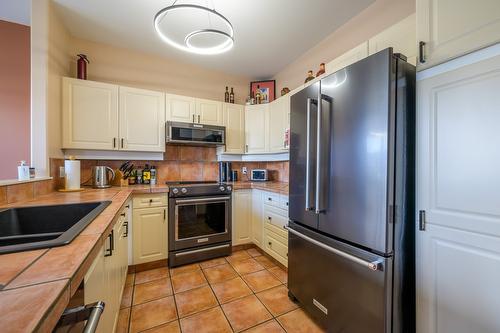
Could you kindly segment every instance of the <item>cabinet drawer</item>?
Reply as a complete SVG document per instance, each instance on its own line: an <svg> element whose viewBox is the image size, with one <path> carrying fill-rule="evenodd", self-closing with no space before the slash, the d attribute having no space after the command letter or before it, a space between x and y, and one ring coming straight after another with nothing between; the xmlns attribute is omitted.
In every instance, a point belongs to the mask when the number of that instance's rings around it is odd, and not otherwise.
<svg viewBox="0 0 500 333"><path fill-rule="evenodd" d="M142 195L134 196L133 201L133 209L142 208L159 207L168 205L167 204L168 200L167 194L146 194Z"/></svg>
<svg viewBox="0 0 500 333"><path fill-rule="evenodd" d="M288 224L288 219L285 215L286 212L281 209L279 209L266 205L264 207L264 224L265 228L268 228L285 238L287 238L287 232L284 227Z"/></svg>
<svg viewBox="0 0 500 333"><path fill-rule="evenodd" d="M280 195L279 198L280 199L279 204L280 202L280 207L286 210L287 211L287 215L288 217L289 200L288 196L286 195Z"/></svg>
<svg viewBox="0 0 500 333"><path fill-rule="evenodd" d="M266 192L264 192L264 203L275 207L281 207L280 199L280 195L276 193Z"/></svg>
<svg viewBox="0 0 500 333"><path fill-rule="evenodd" d="M266 230L264 237L264 244L266 252L274 258L286 266L288 259L288 246L283 241L282 237L276 234L269 230Z"/></svg>

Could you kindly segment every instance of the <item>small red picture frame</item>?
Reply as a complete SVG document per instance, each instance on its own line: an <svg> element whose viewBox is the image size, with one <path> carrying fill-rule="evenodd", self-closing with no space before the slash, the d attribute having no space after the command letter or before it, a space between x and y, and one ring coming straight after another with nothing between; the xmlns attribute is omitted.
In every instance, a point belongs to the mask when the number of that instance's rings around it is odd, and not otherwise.
<svg viewBox="0 0 500 333"><path fill-rule="evenodd" d="M263 81L252 81L250 84L250 96L254 98L255 94L258 86L261 91L261 96L263 96L262 103L267 103L272 102L275 98L276 83L275 80L267 80Z"/></svg>

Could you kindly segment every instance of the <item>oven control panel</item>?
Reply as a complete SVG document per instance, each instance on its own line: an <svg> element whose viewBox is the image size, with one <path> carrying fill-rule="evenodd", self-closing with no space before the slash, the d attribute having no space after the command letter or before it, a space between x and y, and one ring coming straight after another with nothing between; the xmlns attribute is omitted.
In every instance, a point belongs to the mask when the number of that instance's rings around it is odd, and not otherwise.
<svg viewBox="0 0 500 333"><path fill-rule="evenodd" d="M224 184L212 184L214 185L194 186L180 186L170 187L169 194L170 197L182 197L207 196L213 195L230 194L232 191L232 186Z"/></svg>

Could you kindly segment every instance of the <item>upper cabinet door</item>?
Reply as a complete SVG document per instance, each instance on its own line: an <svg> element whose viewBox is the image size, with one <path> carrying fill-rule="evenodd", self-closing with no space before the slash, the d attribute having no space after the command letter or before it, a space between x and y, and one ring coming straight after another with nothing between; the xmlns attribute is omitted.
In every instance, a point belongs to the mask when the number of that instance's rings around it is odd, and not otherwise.
<svg viewBox="0 0 500 333"><path fill-rule="evenodd" d="M260 105L245 106L245 140L246 142L245 153L265 153L268 151L269 143L269 123L268 119L269 113L269 108L268 104L264 104Z"/></svg>
<svg viewBox="0 0 500 333"><path fill-rule="evenodd" d="M203 124L212 125L223 126L222 103L217 101L202 99L196 99L196 111L195 122Z"/></svg>
<svg viewBox="0 0 500 333"><path fill-rule="evenodd" d="M345 53L326 64L326 73L332 73L337 71L368 56L368 42L363 42L363 43Z"/></svg>
<svg viewBox="0 0 500 333"><path fill-rule="evenodd" d="M283 152L287 150L285 146L285 132L288 127L290 109L289 96L283 96L269 104L269 148L271 152Z"/></svg>
<svg viewBox="0 0 500 333"><path fill-rule="evenodd" d="M166 113L165 111L167 121L186 122L190 123L195 121L195 107L196 105L195 100L197 99L190 97L177 95L167 94L166 97Z"/></svg>
<svg viewBox="0 0 500 333"><path fill-rule="evenodd" d="M406 56L408 62L414 65L416 64L418 51L416 39L416 15L413 14L378 34L368 41L369 47L369 54L371 55L389 47L393 47L395 53L400 53Z"/></svg>
<svg viewBox="0 0 500 333"><path fill-rule="evenodd" d="M119 101L120 109L120 150L135 151L140 151L161 152L165 151L165 98L164 93L160 92L133 88L125 87L120 87L120 97Z"/></svg>
<svg viewBox="0 0 500 333"><path fill-rule="evenodd" d="M109 84L91 81L68 78L63 78L63 148L82 149L92 149L109 150L118 149L118 86Z"/></svg>
<svg viewBox="0 0 500 333"><path fill-rule="evenodd" d="M493 0L460 1L438 0L417 0L417 41L425 42L424 53L424 59L419 59L419 69L427 68L473 51L496 43L500 41L500 1Z"/></svg>
<svg viewBox="0 0 500 333"><path fill-rule="evenodd" d="M225 152L227 153L244 154L245 139L244 130L245 132L244 117L244 107L243 105L224 103L223 107L223 111L224 125L226 128L226 139Z"/></svg>

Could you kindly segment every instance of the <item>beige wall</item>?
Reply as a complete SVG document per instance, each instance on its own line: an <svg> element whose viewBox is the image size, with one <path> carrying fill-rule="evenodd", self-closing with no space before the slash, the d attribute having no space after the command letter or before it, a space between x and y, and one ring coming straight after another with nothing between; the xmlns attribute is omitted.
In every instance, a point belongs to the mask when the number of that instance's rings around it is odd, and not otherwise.
<svg viewBox="0 0 500 333"><path fill-rule="evenodd" d="M61 149L62 141L62 127L61 129L62 114L61 77L70 75L70 58L71 60L70 45L71 39L69 33L63 24L51 1L49 9L48 44L48 55L47 64L48 76L47 99L47 116L48 126L47 130L48 142L48 157L54 158L63 156Z"/></svg>
<svg viewBox="0 0 500 333"><path fill-rule="evenodd" d="M321 62L327 63L351 49L379 33L390 26L405 18L415 11L415 0L377 0L358 15L350 20L322 41L274 76L276 83L278 93L284 86L293 89L304 83L305 78L309 69L316 73Z"/></svg>
<svg viewBox="0 0 500 333"><path fill-rule="evenodd" d="M121 48L80 39L73 39L71 45L71 54L85 53L91 61L88 67L88 79L119 84L147 89L160 90L175 94L185 95L223 101L224 97L225 86L234 87L236 103L243 103L248 94L250 78L230 75L221 72L205 69L195 65L178 62L167 58L128 49ZM72 65L72 75L75 76L76 64Z"/></svg>

